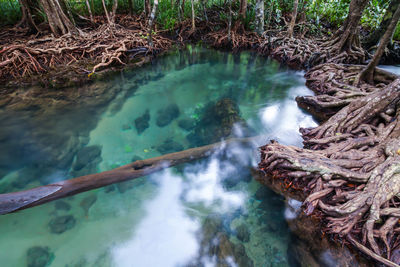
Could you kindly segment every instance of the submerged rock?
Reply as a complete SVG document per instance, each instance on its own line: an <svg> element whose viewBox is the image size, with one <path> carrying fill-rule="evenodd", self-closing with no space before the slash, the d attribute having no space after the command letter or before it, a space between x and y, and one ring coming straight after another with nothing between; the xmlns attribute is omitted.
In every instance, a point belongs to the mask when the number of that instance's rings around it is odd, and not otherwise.
<svg viewBox="0 0 400 267"><path fill-rule="evenodd" d="M246 251L244 245L239 243L235 245L234 250L235 259L238 266L243 267L252 267L254 266L253 262L248 256L246 253Z"/></svg>
<svg viewBox="0 0 400 267"><path fill-rule="evenodd" d="M143 179L139 178L134 180L122 182L121 183L117 183L116 186L118 190L118 192L122 194L131 189L137 186L143 185L145 183L145 179Z"/></svg>
<svg viewBox="0 0 400 267"><path fill-rule="evenodd" d="M74 164L73 169L76 171L80 170L86 166L90 163L96 160L101 154L101 146L95 145L91 146L88 146L83 148L77 153L76 160Z"/></svg>
<svg viewBox="0 0 400 267"><path fill-rule="evenodd" d="M156 146L156 150L162 154L165 154L180 151L184 150L184 146L177 142L176 142L171 139L166 139L162 144L157 147Z"/></svg>
<svg viewBox="0 0 400 267"><path fill-rule="evenodd" d="M75 226L76 222L75 218L71 215L66 215L64 216L59 216L55 218L51 219L48 225L50 229L50 232L56 234L60 234L66 231L71 229Z"/></svg>
<svg viewBox="0 0 400 267"><path fill-rule="evenodd" d="M171 123L173 120L179 117L180 113L179 107L175 104L171 104L166 107L167 108L161 109L157 112L157 114L156 125L160 127L164 127Z"/></svg>
<svg viewBox="0 0 400 267"><path fill-rule="evenodd" d="M86 197L80 202L80 206L84 211L85 216L87 217L88 215L89 210L93 204L97 201L97 195L95 194L93 194Z"/></svg>
<svg viewBox="0 0 400 267"><path fill-rule="evenodd" d="M135 119L134 123L137 130L138 134L140 134L146 130L149 127L150 115L148 108L143 115Z"/></svg>
<svg viewBox="0 0 400 267"><path fill-rule="evenodd" d="M122 130L125 131L132 129L130 128L132 127L128 124L124 124L123 126L122 124Z"/></svg>
<svg viewBox="0 0 400 267"><path fill-rule="evenodd" d="M263 200L267 198L271 195L271 190L266 186L262 185L256 192L254 196L257 200Z"/></svg>
<svg viewBox="0 0 400 267"><path fill-rule="evenodd" d="M196 124L196 121L193 119L187 118L185 118L178 121L178 126L183 129L187 131L190 131L195 128Z"/></svg>
<svg viewBox="0 0 400 267"><path fill-rule="evenodd" d="M55 202L55 206L56 210L58 210L69 211L71 208L70 204L67 203L67 202L60 200Z"/></svg>
<svg viewBox="0 0 400 267"><path fill-rule="evenodd" d="M134 155L131 160L131 162L134 162L139 160L143 160L143 158L139 156L135 155Z"/></svg>
<svg viewBox="0 0 400 267"><path fill-rule="evenodd" d="M204 266L208 261L216 262L216 266L237 266L252 267L254 262L247 256L245 248L242 243L236 244L230 240L230 236L228 233L226 226L226 218L223 219L221 215L217 214L211 214L206 217L199 233L200 240L199 257L194 261L189 264L189 266Z"/></svg>
<svg viewBox="0 0 400 267"><path fill-rule="evenodd" d="M113 184L109 185L104 187L104 191L105 193L109 193L115 191L115 185Z"/></svg>
<svg viewBox="0 0 400 267"><path fill-rule="evenodd" d="M224 98L215 103L211 102L205 106L198 122L191 133L186 137L193 147L217 142L231 135L235 124L240 124L245 136L251 135L252 131L240 116L240 112L236 103L231 98Z"/></svg>
<svg viewBox="0 0 400 267"><path fill-rule="evenodd" d="M89 146L85 147L78 151L77 156L76 154L76 159L73 165L73 170L71 174L76 177L89 174L94 173L97 171L97 166L101 161L102 160L101 155L101 146L97 145L92 145L94 146Z"/></svg>
<svg viewBox="0 0 400 267"><path fill-rule="evenodd" d="M240 224L236 229L236 234L238 239L243 242L248 242L250 239L250 233L246 225L244 224Z"/></svg>
<svg viewBox="0 0 400 267"><path fill-rule="evenodd" d="M27 266L30 267L43 267L48 266L52 259L52 252L51 254L49 247L44 247L36 246L28 249L27 254Z"/></svg>

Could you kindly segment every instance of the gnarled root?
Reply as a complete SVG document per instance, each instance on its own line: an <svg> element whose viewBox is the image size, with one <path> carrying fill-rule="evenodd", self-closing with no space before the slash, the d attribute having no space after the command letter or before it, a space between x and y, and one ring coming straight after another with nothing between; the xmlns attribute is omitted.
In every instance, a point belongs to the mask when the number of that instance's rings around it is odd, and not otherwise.
<svg viewBox="0 0 400 267"><path fill-rule="evenodd" d="M380 69L379 72L376 76L377 85L374 86L363 82L359 87L353 86L354 81L359 73L363 68L363 66L345 65L327 63L314 67L305 74L307 86L315 92L316 96L312 96L298 97L296 100L300 107L309 111L320 121L324 121L336 113L342 108L350 103L354 100L368 95L376 90L380 90L386 86L395 79L394 75Z"/></svg>
<svg viewBox="0 0 400 267"><path fill-rule="evenodd" d="M363 252L377 260L389 266L399 266L398 257L393 257L393 251L398 251L400 238L400 229L398 225L400 217L400 111L399 105L400 95L400 78L382 89L370 92L356 98L322 125L313 129L302 129L305 147L304 149L291 146L286 146L273 142L261 148L261 161L259 165L259 169L275 178L280 179L293 188L299 188L309 194L303 204L306 214L317 213L326 224L324 232L344 237Z"/></svg>

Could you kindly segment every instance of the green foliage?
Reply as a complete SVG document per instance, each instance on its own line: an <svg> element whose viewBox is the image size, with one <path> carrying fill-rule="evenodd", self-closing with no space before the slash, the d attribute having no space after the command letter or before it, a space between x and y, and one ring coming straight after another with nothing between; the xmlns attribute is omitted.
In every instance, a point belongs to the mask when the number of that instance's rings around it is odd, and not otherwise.
<svg viewBox="0 0 400 267"><path fill-rule="evenodd" d="M318 24L323 23L321 22L326 22L336 27L340 26L340 24L344 21L348 14L348 11L350 0L330 0L326 1L322 0L312 0L307 10L307 14L309 18L314 20Z"/></svg>
<svg viewBox="0 0 400 267"><path fill-rule="evenodd" d="M0 26L8 25L12 25L16 23L20 20L21 16L21 13L18 1L12 0L0 0Z"/></svg>
<svg viewBox="0 0 400 267"><path fill-rule="evenodd" d="M178 8L175 3L172 3L176 5L172 6L171 7L171 2L167 0L163 0L159 2L158 13L156 17L157 18L157 22L162 28L166 30L170 30L174 28L178 22Z"/></svg>
<svg viewBox="0 0 400 267"><path fill-rule="evenodd" d="M350 0L300 0L299 10L305 10L308 19L315 23L309 23L308 30L317 33L322 25L328 24L334 28L340 26L348 15L348 11ZM179 21L178 6L183 1L173 0L172 5L170 0L159 0L159 6L156 18L159 28L167 30L173 29ZM389 3L389 0L370 0L370 3L364 12L360 23L367 29L372 30L378 27L381 20ZM292 12L293 4L293 0L264 0L265 4L265 19L267 25L270 12L272 12L270 24L280 24L282 16ZM0 0L0 25L12 25L17 23L21 17L21 13L18 0ZM220 7L221 12L218 13L221 20L228 21L227 6L227 0L207 0L205 2L207 10L213 7ZM73 13L82 15L87 17L89 16L86 4L84 0L66 0L68 6L72 9ZM246 17L243 23L245 28L249 30L253 30L253 23L255 19L255 0L248 0L248 5ZM96 15L104 15L104 11L101 0L89 0L93 14ZM120 14L127 14L130 10L129 0L118 0L118 8L117 12ZM133 4L133 13L138 14L143 13L144 0L132 0ZM204 19L204 15L203 6L201 0L195 1L195 11L196 17ZM232 24L238 19L239 1L232 0ZM191 0L185 0L185 6L182 20L191 18ZM400 40L400 27L399 25L394 35L394 39ZM108 10L112 9L113 0L105 0ZM40 20L44 21L46 19L43 12L39 11ZM303 9L304 2L308 5Z"/></svg>

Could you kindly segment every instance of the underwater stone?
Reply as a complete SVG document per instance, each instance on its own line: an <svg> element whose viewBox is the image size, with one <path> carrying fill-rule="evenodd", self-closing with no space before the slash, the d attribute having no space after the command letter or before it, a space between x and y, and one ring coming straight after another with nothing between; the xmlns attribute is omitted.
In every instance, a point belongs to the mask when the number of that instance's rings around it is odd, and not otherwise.
<svg viewBox="0 0 400 267"><path fill-rule="evenodd" d="M50 262L52 257L50 251L48 247L44 247L36 246L28 249L27 254L27 266L30 267L43 267L47 266Z"/></svg>
<svg viewBox="0 0 400 267"><path fill-rule="evenodd" d="M186 119L182 119L178 121L178 126L182 129L186 130L187 131L191 131L196 125L196 121L194 119L184 118Z"/></svg>
<svg viewBox="0 0 400 267"><path fill-rule="evenodd" d="M60 200L55 202L55 206L56 210L60 210L69 211L71 208L70 204L67 203L67 202Z"/></svg>
<svg viewBox="0 0 400 267"><path fill-rule="evenodd" d="M166 139L163 144L162 144L157 147L156 146L156 150L162 154L172 153L173 152L180 151L184 150L184 148L181 144L176 142L171 139Z"/></svg>
<svg viewBox="0 0 400 267"><path fill-rule="evenodd" d="M139 156L135 155L134 155L131 160L131 162L134 162L139 160L143 160L144 159Z"/></svg>
<svg viewBox="0 0 400 267"><path fill-rule="evenodd" d="M192 132L186 137L193 147L200 146L221 141L222 138L226 138L232 133L233 127L236 123L241 123L243 129L249 129L248 125L246 125L244 121L240 116L240 112L237 104L231 98L223 98L215 103L211 102L206 105L202 111L200 118ZM246 130L245 132L250 132L250 130Z"/></svg>
<svg viewBox="0 0 400 267"><path fill-rule="evenodd" d="M137 186L143 185L144 184L146 180L144 179L142 179L138 178L140 179L130 180L132 181L127 181L115 184L118 190L120 194L124 193L129 190Z"/></svg>
<svg viewBox="0 0 400 267"><path fill-rule="evenodd" d="M220 231L223 226L223 221L220 215L214 214L212 214L207 216L203 224L202 228L202 232L203 236L202 236L204 245L209 244L216 234Z"/></svg>
<svg viewBox="0 0 400 267"><path fill-rule="evenodd" d="M115 185L112 184L104 187L104 191L105 193L109 193L115 191Z"/></svg>
<svg viewBox="0 0 400 267"><path fill-rule="evenodd" d="M128 124L124 124L123 126L122 124L122 130L124 131L132 129L130 128L132 127Z"/></svg>
<svg viewBox="0 0 400 267"><path fill-rule="evenodd" d="M134 123L137 130L138 134L140 134L146 130L149 127L150 115L148 108L143 115L135 119Z"/></svg>
<svg viewBox="0 0 400 267"><path fill-rule="evenodd" d="M76 171L80 170L90 163L94 161L101 156L101 146L97 145L92 145L94 146L88 146L81 149L77 154L76 161L75 161L73 169Z"/></svg>
<svg viewBox="0 0 400 267"><path fill-rule="evenodd" d="M85 216L88 216L88 213L90 208L97 200L97 196L96 194L92 194L92 195L85 197L80 203L80 205L84 211Z"/></svg>
<svg viewBox="0 0 400 267"><path fill-rule="evenodd" d="M175 104L171 104L166 107L167 108L161 109L157 112L157 114L156 125L160 127L164 127L171 123L172 121L178 117L179 117L180 113L179 107Z"/></svg>
<svg viewBox="0 0 400 267"><path fill-rule="evenodd" d="M254 196L257 200L263 200L269 197L270 195L271 190L267 188L268 187L262 185L256 192Z"/></svg>
<svg viewBox="0 0 400 267"><path fill-rule="evenodd" d="M64 216L59 216L55 218L51 219L48 225L50 229L50 232L56 234L60 234L66 231L71 229L75 226L76 222L75 218L71 215L66 215Z"/></svg>
<svg viewBox="0 0 400 267"><path fill-rule="evenodd" d="M244 224L240 224L236 229L237 237L240 241L244 242L248 242L250 239L250 233L246 225Z"/></svg>
<svg viewBox="0 0 400 267"><path fill-rule="evenodd" d="M253 262L248 256L246 253L246 252L245 248L243 244L239 243L240 244L235 244L234 251L234 256L239 267L252 267L254 266Z"/></svg>

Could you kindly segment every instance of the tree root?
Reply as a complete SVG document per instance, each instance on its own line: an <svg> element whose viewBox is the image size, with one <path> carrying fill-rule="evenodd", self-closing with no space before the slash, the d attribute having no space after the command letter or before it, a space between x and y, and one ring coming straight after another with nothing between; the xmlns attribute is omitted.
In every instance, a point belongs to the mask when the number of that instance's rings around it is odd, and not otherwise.
<svg viewBox="0 0 400 267"><path fill-rule="evenodd" d="M261 148L261 161L258 166L260 170L276 179L280 179L294 188L300 188L309 195L303 204L306 214L318 214L325 223L326 227L323 232L344 237L357 248L374 259L389 266L399 266L399 260L392 256L393 251L399 249L400 231L399 223L400 215L400 119L400 78L383 88L372 90L368 86L360 88L350 88L353 95L350 102L323 124L313 129L302 129L305 148L286 146L273 142ZM326 65L314 69L312 74L318 77L316 73L334 65ZM317 88L325 93L318 97L328 95L329 86L324 85ZM320 75L327 79L329 75L322 71ZM348 78L350 74L344 72L340 75ZM328 103L331 98L323 99Z"/></svg>
<svg viewBox="0 0 400 267"><path fill-rule="evenodd" d="M111 25L105 24L90 32L86 32L79 36L66 35L56 38L47 36L41 39L21 42L20 40L5 46L0 50L0 80L9 80L10 76L15 78L28 77L34 75L47 73L50 69L66 68L70 68L81 74L84 73L88 74L93 73L99 69L115 64L123 65L133 58L141 55L154 54L155 52L167 49L171 46L172 41L156 34L153 38L154 47L149 47L143 29L145 29L144 24L140 21L136 21L130 20L129 28L116 25ZM81 67L86 65L84 71Z"/></svg>
<svg viewBox="0 0 400 267"><path fill-rule="evenodd" d="M346 106L354 100L368 95L377 90L381 90L396 78L395 75L382 70L377 70L376 80L377 84L375 85L371 85L367 83L363 83L356 87L353 84L359 73L364 67L360 65L345 65L329 63L325 63L313 68L306 73L306 85L315 92L316 96L299 97L296 99L299 106L309 111L320 121L324 121L336 113L342 108Z"/></svg>

